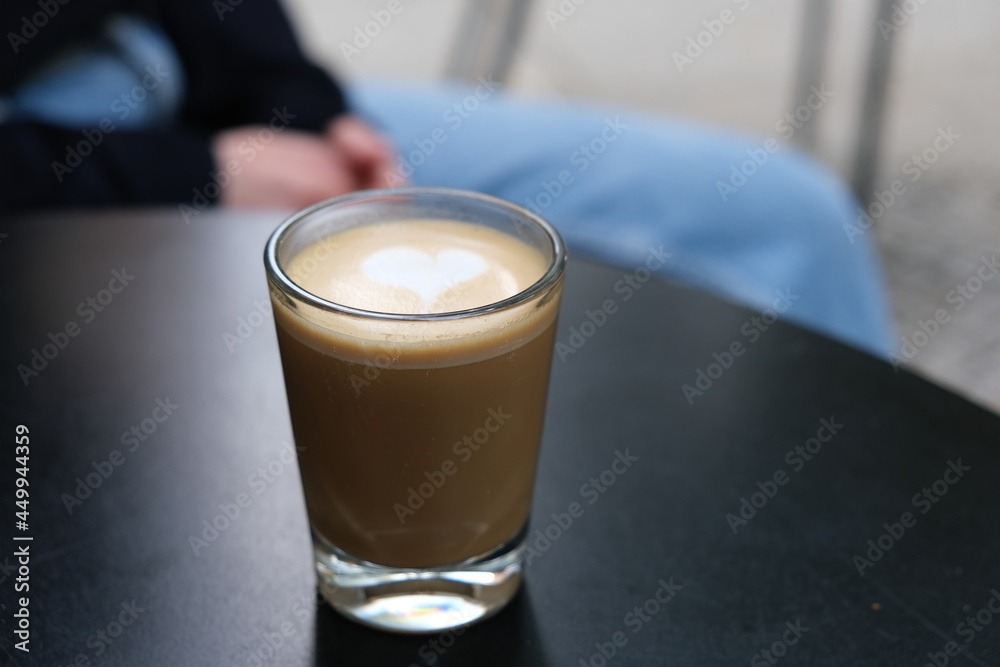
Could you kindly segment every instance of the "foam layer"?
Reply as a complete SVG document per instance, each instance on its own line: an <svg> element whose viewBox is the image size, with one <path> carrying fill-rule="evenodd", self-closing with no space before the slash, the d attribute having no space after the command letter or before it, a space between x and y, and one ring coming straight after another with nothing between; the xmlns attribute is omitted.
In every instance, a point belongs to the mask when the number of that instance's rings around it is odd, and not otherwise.
<svg viewBox="0 0 1000 667"><path fill-rule="evenodd" d="M307 248L293 258L287 268L288 275L305 290L334 303L370 311L400 314L428 314L458 311L486 305L514 296L541 278L547 268L547 262L540 252L511 236L485 226L449 221L416 220L381 223L342 231Z"/></svg>

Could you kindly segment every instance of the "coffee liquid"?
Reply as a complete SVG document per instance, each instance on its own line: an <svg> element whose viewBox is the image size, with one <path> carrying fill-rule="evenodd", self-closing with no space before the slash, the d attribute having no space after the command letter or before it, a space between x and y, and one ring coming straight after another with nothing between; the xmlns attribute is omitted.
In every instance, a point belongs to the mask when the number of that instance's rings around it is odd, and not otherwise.
<svg viewBox="0 0 1000 667"><path fill-rule="evenodd" d="M516 535L529 515L556 325L558 288L517 306L473 317L437 320L391 320L332 313L290 300L271 288L286 385L309 516L316 537L363 561L394 567L430 567L450 565L487 554ZM495 303L525 290L545 274L549 259L517 238L485 226L456 222L417 220L369 225L335 233L304 248L287 264L286 273L305 290L341 305L378 312L404 314L450 313Z"/></svg>

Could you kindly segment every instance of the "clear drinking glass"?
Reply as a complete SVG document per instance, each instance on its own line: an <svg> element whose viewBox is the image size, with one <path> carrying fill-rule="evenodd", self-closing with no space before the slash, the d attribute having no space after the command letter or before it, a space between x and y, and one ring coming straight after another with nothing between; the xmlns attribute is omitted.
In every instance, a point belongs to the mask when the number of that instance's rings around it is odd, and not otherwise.
<svg viewBox="0 0 1000 667"><path fill-rule="evenodd" d="M271 235L264 254L321 591L334 608L350 618L378 628L402 632L430 632L464 625L494 614L510 600L519 587L566 257L563 241L549 224L524 209L485 195L454 190L411 188L357 193L323 202L291 216ZM501 234L494 249L517 239L515 257L531 257L538 274L515 295L461 310L418 314L374 312L336 303L300 286L327 259L347 246L337 235L364 226L429 220L457 222L456 232L479 232L483 226ZM436 298L447 307L450 291L462 288L454 281ZM433 269L442 252L418 257ZM392 250L411 255L421 250Z"/></svg>

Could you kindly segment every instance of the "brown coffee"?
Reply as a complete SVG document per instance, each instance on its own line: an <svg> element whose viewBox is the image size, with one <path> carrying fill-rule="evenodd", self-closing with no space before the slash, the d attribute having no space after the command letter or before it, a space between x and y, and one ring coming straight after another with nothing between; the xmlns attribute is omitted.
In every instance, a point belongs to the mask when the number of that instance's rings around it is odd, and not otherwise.
<svg viewBox="0 0 1000 667"><path fill-rule="evenodd" d="M530 507L555 331L559 288L516 306L471 317L431 320L395 320L330 312L290 300L271 287L287 392L309 516L316 537L358 559L381 565L410 568L451 565L486 554L513 538L524 525ZM495 303L525 290L545 274L549 262L540 252L510 235L477 224L422 220L375 224L339 232L302 249L287 265L288 275L305 290L340 305L372 311L405 314L449 313Z"/></svg>

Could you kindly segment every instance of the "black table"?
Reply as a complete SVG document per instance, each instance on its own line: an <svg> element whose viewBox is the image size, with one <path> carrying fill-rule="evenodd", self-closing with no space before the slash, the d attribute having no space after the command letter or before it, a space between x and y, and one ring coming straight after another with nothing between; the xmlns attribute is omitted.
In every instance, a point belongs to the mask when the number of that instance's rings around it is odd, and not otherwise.
<svg viewBox="0 0 1000 667"><path fill-rule="evenodd" d="M690 289L650 280L626 302L612 287L626 272L575 259L569 272L558 338L575 352L556 357L530 544L534 550L522 593L496 618L462 632L420 637L383 634L346 621L316 601L310 547L296 464L285 463L290 431L272 319L266 314L262 248L277 216L203 214L187 226L174 211L31 217L4 223L0 252L4 322L0 334L3 436L0 663L16 665L601 665L923 665L936 653L938 664L1000 665L1000 602L1000 522L996 490L1000 480L1000 418L924 379L781 321L752 339L740 330L758 314ZM15 428L20 423L30 428L28 530L15 529ZM30 654L13 648L20 596L29 596ZM14 551L29 544L29 593L13 592L19 576ZM609 298L618 309L599 327L581 326ZM46 365L24 383L16 367L30 366L35 348ZM733 341L745 346L740 357L726 358Z"/></svg>

